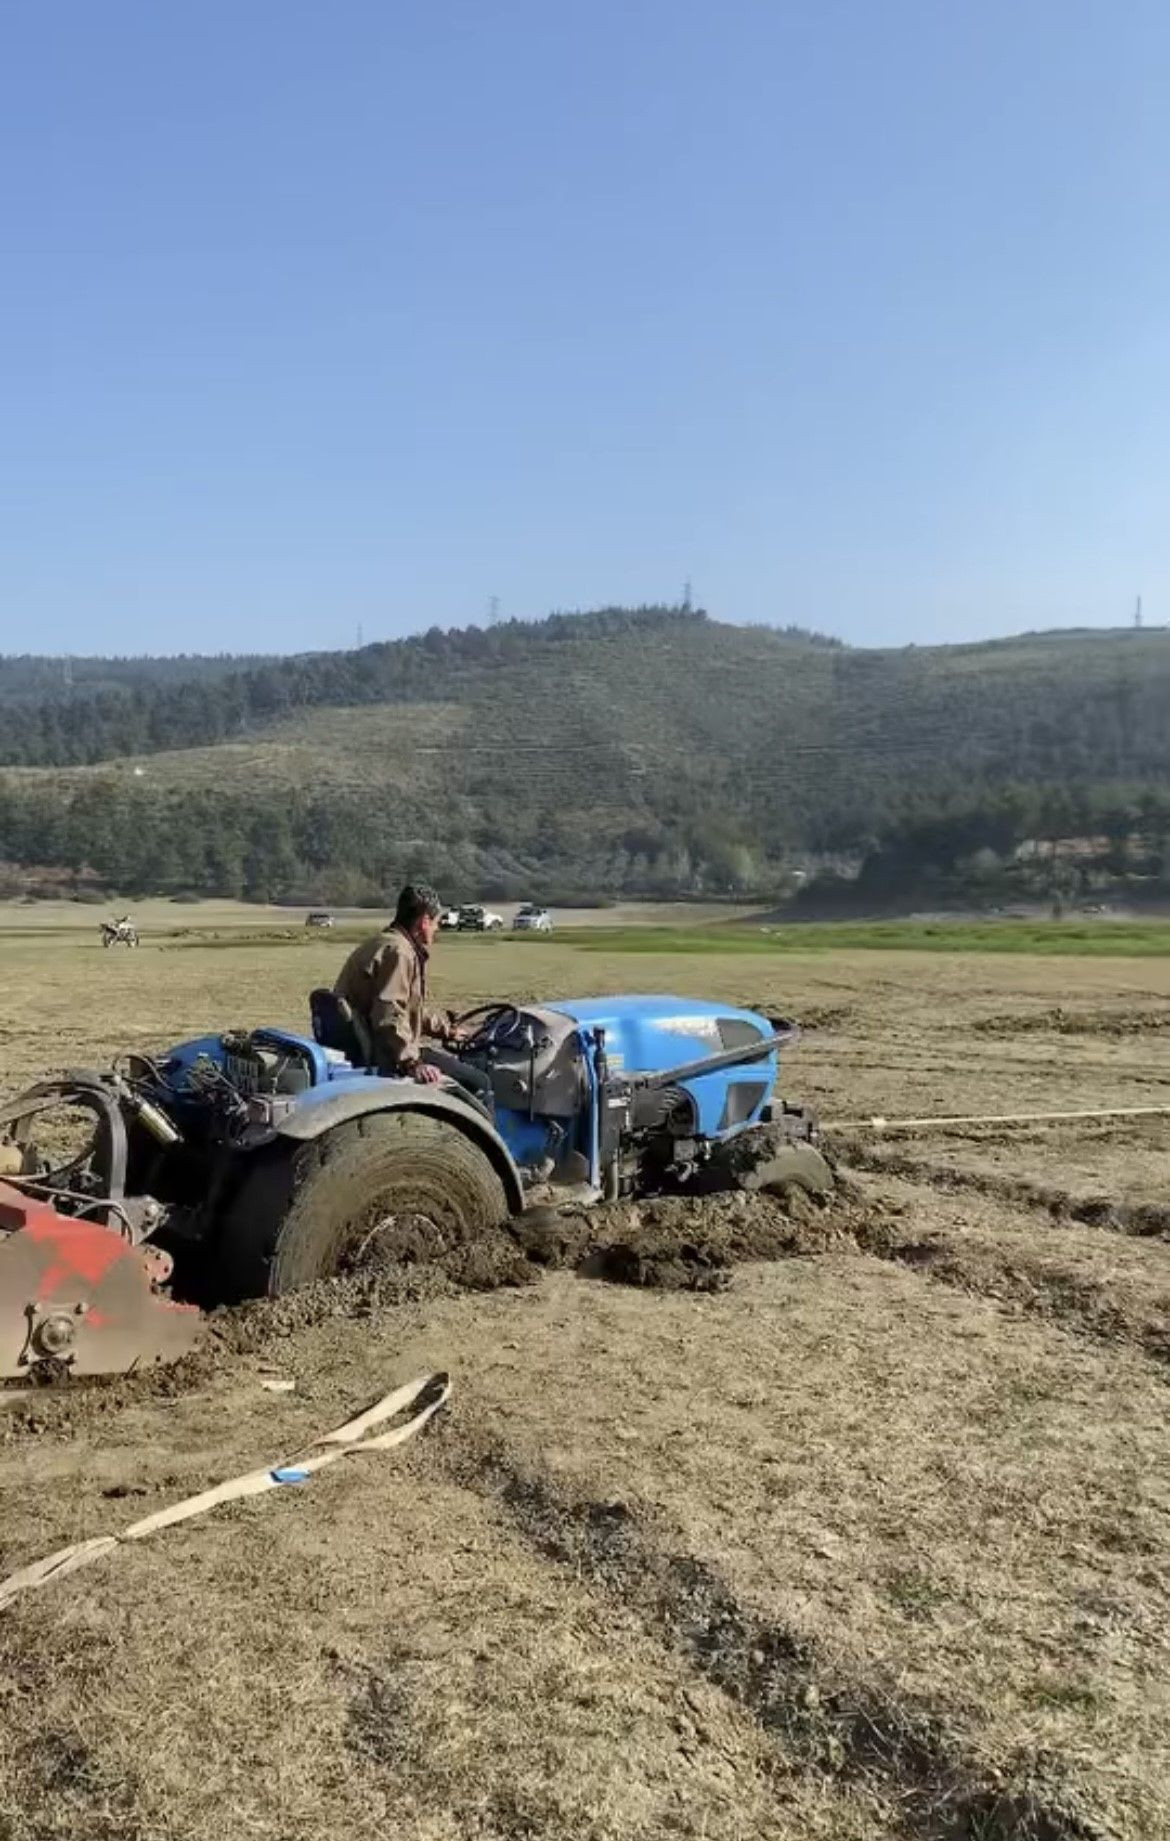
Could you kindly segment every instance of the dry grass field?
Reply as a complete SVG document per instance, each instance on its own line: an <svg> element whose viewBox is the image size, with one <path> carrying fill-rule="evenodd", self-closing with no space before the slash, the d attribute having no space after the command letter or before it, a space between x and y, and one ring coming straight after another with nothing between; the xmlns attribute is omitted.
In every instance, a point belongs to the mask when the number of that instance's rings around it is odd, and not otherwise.
<svg viewBox="0 0 1170 1841"><path fill-rule="evenodd" d="M848 1190L824 1215L789 1219L768 1199L650 1206L646 1223L724 1261L768 1245L777 1257L734 1264L712 1291L607 1285L562 1266L527 1285L472 1293L440 1278L356 1310L348 1293L255 1310L175 1379L13 1399L0 1409L0 1571L287 1452L423 1366L452 1371L453 1403L417 1443L180 1528L22 1599L0 1617L0 1836L6 1841L190 1841L216 1833L264 1841L627 1841L640 1835L768 1841L1086 1841L1170 1836L1170 1247L1170 1119L837 1136ZM601 953L566 935L549 944L461 938L440 945L434 983L444 1001L643 989L707 993L797 1015L807 1026L784 1085L830 1118L1170 1104L1170 961L894 953ZM99 951L93 926L38 926L34 909L0 930L0 1019L6 1089L45 1070L242 1021L303 1022L305 991L332 974L344 942L269 938L273 919L190 910L131 953ZM289 1394L260 1386L273 1371L297 1383Z"/></svg>

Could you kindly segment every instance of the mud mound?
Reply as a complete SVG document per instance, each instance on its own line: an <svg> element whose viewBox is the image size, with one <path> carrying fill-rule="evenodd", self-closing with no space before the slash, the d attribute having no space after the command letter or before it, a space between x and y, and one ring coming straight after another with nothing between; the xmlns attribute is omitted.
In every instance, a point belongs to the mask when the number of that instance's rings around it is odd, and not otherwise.
<svg viewBox="0 0 1170 1841"><path fill-rule="evenodd" d="M619 1203L582 1211L531 1210L515 1227L528 1259L546 1267L572 1267L583 1277L656 1289L714 1291L727 1287L733 1265L753 1260L769 1260L825 1252L851 1236L840 1208L828 1209L794 1188L783 1196L727 1194L664 1197L641 1203Z"/></svg>
<svg viewBox="0 0 1170 1841"><path fill-rule="evenodd" d="M405 1304L470 1290L487 1290L533 1283L538 1275L506 1228L500 1228L480 1239L453 1247L439 1259L394 1261L383 1254L376 1265L340 1278L323 1280L276 1299L255 1300L214 1314L209 1325L222 1350L235 1354L261 1353L272 1343L334 1318L374 1319Z"/></svg>
<svg viewBox="0 0 1170 1841"><path fill-rule="evenodd" d="M623 1240L595 1249L578 1268L582 1276L601 1279L607 1282L654 1289L711 1292L725 1290L731 1282L731 1261L718 1249L689 1242L677 1243L670 1235L657 1236L650 1230L637 1237L637 1241Z"/></svg>
<svg viewBox="0 0 1170 1841"><path fill-rule="evenodd" d="M962 1032L1001 1037L1038 1033L1048 1033L1069 1036L1103 1036L1117 1039L1170 1031L1170 1008L1139 1008L1081 1011L1055 1006L1043 1010L993 1015L957 1026Z"/></svg>
<svg viewBox="0 0 1170 1841"><path fill-rule="evenodd" d="M542 1249L531 1247L529 1255L550 1264L572 1264L582 1276L650 1288L714 1291L727 1287L733 1266L746 1262L815 1256L846 1247L884 1247L897 1231L879 1204L864 1203L849 1184L827 1201L818 1201L794 1186L779 1195L742 1193L664 1197L640 1204L620 1203L535 1224L534 1235L548 1234Z"/></svg>

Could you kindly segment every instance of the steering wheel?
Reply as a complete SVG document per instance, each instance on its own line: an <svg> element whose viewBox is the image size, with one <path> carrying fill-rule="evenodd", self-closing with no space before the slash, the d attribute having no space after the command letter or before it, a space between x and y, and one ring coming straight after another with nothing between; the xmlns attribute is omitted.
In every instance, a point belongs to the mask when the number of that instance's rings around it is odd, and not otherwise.
<svg viewBox="0 0 1170 1841"><path fill-rule="evenodd" d="M494 1002L478 1006L463 1013L454 1019L456 1028L460 1029L480 1018L478 1025L466 1039L457 1043L457 1049L462 1052L477 1050L481 1051L496 1047L520 1022L521 1012L515 1004L504 1002Z"/></svg>

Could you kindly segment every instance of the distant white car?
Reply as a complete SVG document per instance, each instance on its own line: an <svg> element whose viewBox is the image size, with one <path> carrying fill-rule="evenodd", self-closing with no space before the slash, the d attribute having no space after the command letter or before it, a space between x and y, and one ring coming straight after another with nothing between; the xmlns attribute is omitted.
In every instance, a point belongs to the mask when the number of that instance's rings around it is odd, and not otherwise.
<svg viewBox="0 0 1170 1841"><path fill-rule="evenodd" d="M459 928L460 909L456 907L450 907L443 910L440 915L439 920L440 928L446 930Z"/></svg>
<svg viewBox="0 0 1170 1841"><path fill-rule="evenodd" d="M503 919L501 915L485 908L479 904L467 904L458 909L457 928L464 931L494 931L503 929Z"/></svg>
<svg viewBox="0 0 1170 1841"><path fill-rule="evenodd" d="M531 903L520 907L513 919L512 926L513 930L546 932L551 931L552 923L548 910Z"/></svg>

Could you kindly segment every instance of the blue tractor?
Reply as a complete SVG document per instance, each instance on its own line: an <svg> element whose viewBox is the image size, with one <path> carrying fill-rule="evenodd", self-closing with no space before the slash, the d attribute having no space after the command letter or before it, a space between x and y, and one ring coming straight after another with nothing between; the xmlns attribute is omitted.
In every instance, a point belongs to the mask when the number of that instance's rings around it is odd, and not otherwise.
<svg viewBox="0 0 1170 1841"><path fill-rule="evenodd" d="M795 1026L731 1006L673 996L599 998L535 1005L492 1002L462 1016L461 1056L489 1075L494 1103L490 1110L455 1082L432 1086L377 1074L361 1023L331 992L311 994L312 1035L271 1028L233 1030L184 1042L155 1058L132 1053L102 1073L78 1073L36 1087L0 1110L0 1174L15 1189L72 1223L81 1266L98 1264L91 1235L114 1236L147 1270L143 1295L157 1297L175 1262L184 1293L206 1303L277 1294L377 1260L383 1239L426 1259L536 1206L586 1205L723 1179L749 1188L791 1182L819 1195L833 1186L810 1113L775 1098L779 1049L796 1038ZM110 1326L126 1306L95 1312L89 1295L27 1298L35 1261L27 1235L20 1250L22 1298L14 1301L4 1279L3 1214L0 1210L0 1373L21 1373L47 1353L80 1371L102 1372L105 1348L151 1358L151 1322L158 1321L171 1354L176 1318L141 1306L141 1325ZM36 1122L55 1107L86 1108L94 1117L92 1138L69 1162L53 1165L35 1146ZM46 1253L60 1282L60 1248Z"/></svg>

